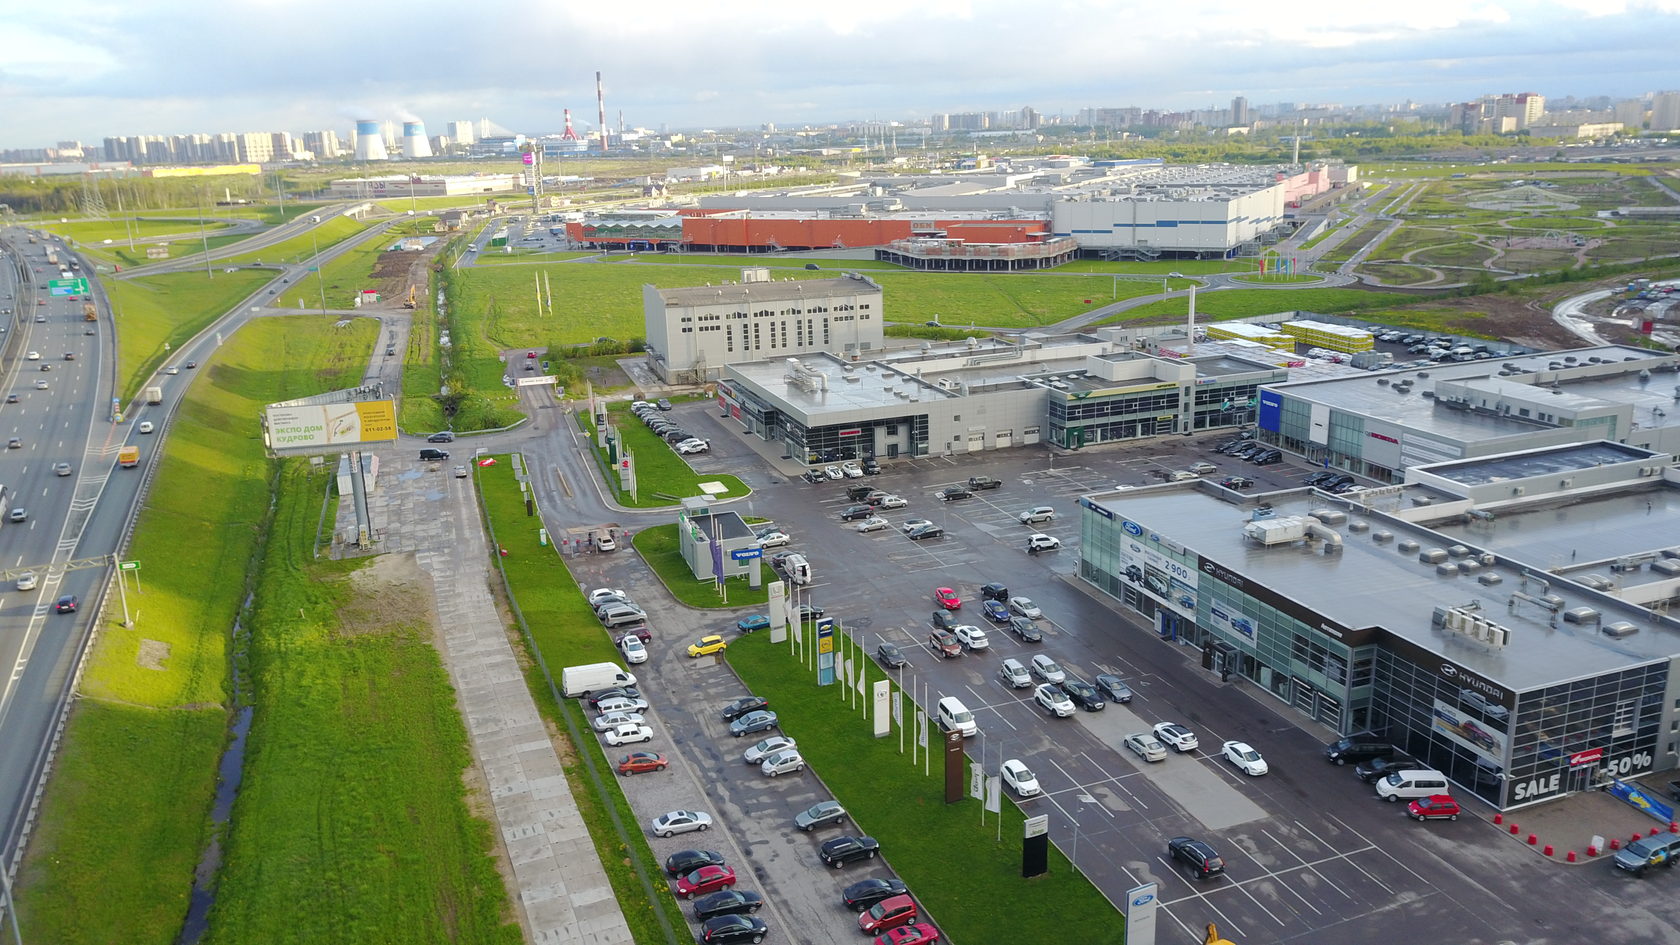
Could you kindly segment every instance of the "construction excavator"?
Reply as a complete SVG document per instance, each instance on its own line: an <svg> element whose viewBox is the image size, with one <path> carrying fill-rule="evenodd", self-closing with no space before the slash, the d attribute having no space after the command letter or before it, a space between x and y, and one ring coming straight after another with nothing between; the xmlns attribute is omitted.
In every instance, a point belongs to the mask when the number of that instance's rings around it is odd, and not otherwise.
<svg viewBox="0 0 1680 945"><path fill-rule="evenodd" d="M415 309L417 304L417 291L415 286L411 284L408 289L407 297L402 306L407 309Z"/></svg>

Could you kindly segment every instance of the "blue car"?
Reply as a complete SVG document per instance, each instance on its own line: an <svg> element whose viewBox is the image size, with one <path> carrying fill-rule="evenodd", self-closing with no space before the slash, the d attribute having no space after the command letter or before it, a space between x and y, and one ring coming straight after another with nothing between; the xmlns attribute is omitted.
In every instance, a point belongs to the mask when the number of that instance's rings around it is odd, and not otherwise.
<svg viewBox="0 0 1680 945"><path fill-rule="evenodd" d="M1008 623L1011 616L1007 607L1003 602L996 600L986 600L983 605L983 611L988 618L997 623Z"/></svg>
<svg viewBox="0 0 1680 945"><path fill-rule="evenodd" d="M768 615L752 615L737 621L737 629L743 633L749 633L761 629L767 628L771 625Z"/></svg>

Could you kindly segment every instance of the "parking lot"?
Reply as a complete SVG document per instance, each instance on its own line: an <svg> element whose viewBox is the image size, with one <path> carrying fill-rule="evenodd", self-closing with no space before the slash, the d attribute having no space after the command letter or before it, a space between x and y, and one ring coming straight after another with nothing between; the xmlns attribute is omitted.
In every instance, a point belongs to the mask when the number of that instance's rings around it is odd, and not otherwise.
<svg viewBox="0 0 1680 945"><path fill-rule="evenodd" d="M991 773L1011 757L1029 765L1044 793L1016 801L1029 813L1049 813L1052 839L1114 902L1142 881L1160 883L1162 940L1196 941L1209 921L1235 941L1391 941L1398 930L1454 942L1571 941L1617 928L1639 941L1657 941L1647 912L1612 909L1625 888L1604 862L1569 870L1545 864L1495 833L1480 810L1456 822L1414 823L1345 769L1326 764L1319 749L1330 736L1267 695L1201 670L1196 653L1159 639L1110 601L1093 596L1074 578L1079 538L1073 500L1085 492L1159 482L1158 474L1209 459L1217 472L1255 478L1259 490L1297 484L1310 470L1293 461L1262 468L1210 453L1229 433L1059 455L1036 449L892 463L879 476L815 485L774 472L703 404L679 405L686 424L714 445L695 465L741 472L757 491L742 512L768 518L789 532L816 572L808 599L838 619L871 652L883 641L897 645L909 661L893 675L929 707L942 695L957 695L975 714L980 730L967 749ZM837 903L840 888L864 875L888 875L880 861L835 872L820 865L815 846L844 828L802 834L789 826L794 813L827 796L813 770L769 779L739 759L754 738L730 739L716 712L743 692L725 666L680 652L703 633L733 634L738 611L698 612L672 604L633 556L596 556L577 563L580 581L630 588L647 607L656 633L651 662L637 667L658 718L653 749L678 756L682 766L625 785L642 821L669 808L705 805L719 829L653 842L660 856L687 846L719 849L742 874L741 887L765 892L772 942L797 927L799 941L857 941L852 915ZM1074 678L1118 673L1137 694L1131 703L1055 719L1032 701L1032 688L1010 689L995 674L1006 656L1024 661L1048 653ZM936 587L951 587L962 600L957 621L987 628L990 648L943 659L928 643ZM997 581L1042 607L1041 642L1027 644L980 612L979 587ZM1124 737L1163 721L1181 722L1199 735L1200 749L1151 764L1121 746ZM884 512L890 527L862 534L840 517L848 484L865 484L906 498L908 507ZM1224 876L1200 881L1166 856L1166 839L1183 834L1210 842L1227 862ZM1250 778L1220 757L1226 739L1246 741L1265 755L1271 773ZM980 472L1005 480L1003 487L944 503L934 493ZM944 527L944 537L911 542L899 527L916 518ZM1062 550L1029 556L1023 540L1036 530L1061 538ZM1056 520L1027 527L1017 516L1036 504L1056 508ZM904 838L882 838L885 863Z"/></svg>

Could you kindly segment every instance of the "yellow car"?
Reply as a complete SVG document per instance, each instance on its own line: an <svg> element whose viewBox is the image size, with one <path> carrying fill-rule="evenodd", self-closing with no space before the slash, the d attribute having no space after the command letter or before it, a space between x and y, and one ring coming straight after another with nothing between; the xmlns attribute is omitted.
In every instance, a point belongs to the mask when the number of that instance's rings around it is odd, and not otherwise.
<svg viewBox="0 0 1680 945"><path fill-rule="evenodd" d="M690 645L687 649L688 656L694 658L723 651L729 646L721 635L709 635L704 637L696 643Z"/></svg>

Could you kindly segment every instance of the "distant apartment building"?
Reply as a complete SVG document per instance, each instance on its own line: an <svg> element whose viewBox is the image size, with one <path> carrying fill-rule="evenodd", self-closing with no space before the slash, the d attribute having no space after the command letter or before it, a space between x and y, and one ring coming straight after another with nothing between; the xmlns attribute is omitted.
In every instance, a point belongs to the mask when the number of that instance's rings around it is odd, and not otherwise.
<svg viewBox="0 0 1680 945"><path fill-rule="evenodd" d="M455 145L464 146L471 146L477 138L474 121L469 120L453 120L446 123L445 133Z"/></svg>
<svg viewBox="0 0 1680 945"><path fill-rule="evenodd" d="M1625 129L1636 132L1644 126L1648 111L1647 105L1643 100L1635 99L1616 102L1612 108L1612 120L1621 123Z"/></svg>
<svg viewBox="0 0 1680 945"><path fill-rule="evenodd" d="M270 133L239 133L234 135L236 146L238 150L237 160L242 163L266 163L274 160L274 139Z"/></svg>
<svg viewBox="0 0 1680 945"><path fill-rule="evenodd" d="M304 148L313 153L317 160L330 160L336 158L342 151L340 139L336 132L332 130L304 132L303 138Z"/></svg>
<svg viewBox="0 0 1680 945"><path fill-rule="evenodd" d="M1451 107L1450 125L1466 134L1506 134L1524 130L1539 122L1545 113L1545 97L1536 93L1506 93L1499 95L1484 96L1473 102L1456 104Z"/></svg>
<svg viewBox="0 0 1680 945"><path fill-rule="evenodd" d="M1650 130L1655 131L1672 131L1680 129L1680 91L1663 91L1653 95L1650 122Z"/></svg>
<svg viewBox="0 0 1680 945"><path fill-rule="evenodd" d="M1236 126L1245 126L1250 124L1249 107L1247 99L1242 96L1237 96L1232 99L1231 108L1231 125Z"/></svg>

